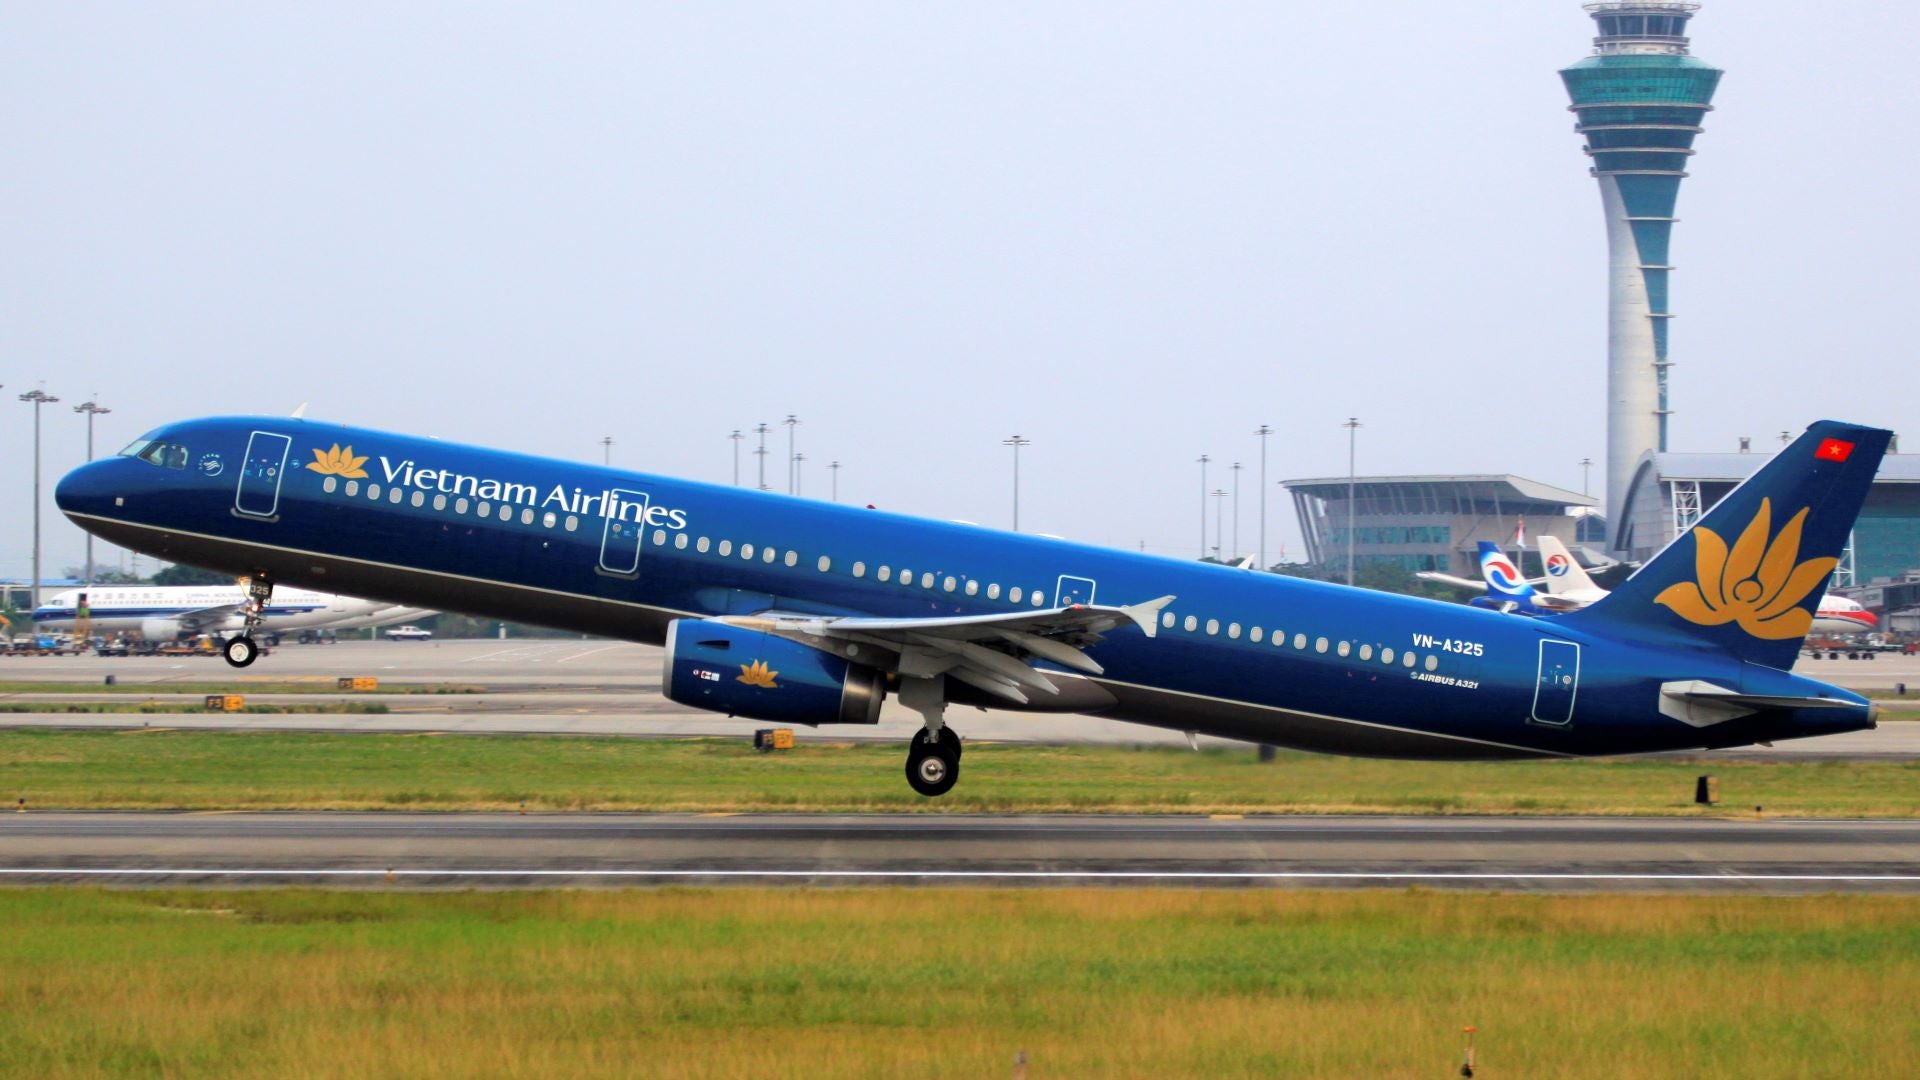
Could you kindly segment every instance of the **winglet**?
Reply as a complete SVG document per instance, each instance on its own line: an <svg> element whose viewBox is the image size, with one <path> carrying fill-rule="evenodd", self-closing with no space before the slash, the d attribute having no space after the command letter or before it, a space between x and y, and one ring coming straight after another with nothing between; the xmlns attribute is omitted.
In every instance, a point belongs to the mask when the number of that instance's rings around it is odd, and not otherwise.
<svg viewBox="0 0 1920 1080"><path fill-rule="evenodd" d="M1119 610L1136 623L1147 637L1152 638L1156 636L1158 625L1158 613L1177 598L1173 595L1168 595L1144 603L1123 607Z"/></svg>

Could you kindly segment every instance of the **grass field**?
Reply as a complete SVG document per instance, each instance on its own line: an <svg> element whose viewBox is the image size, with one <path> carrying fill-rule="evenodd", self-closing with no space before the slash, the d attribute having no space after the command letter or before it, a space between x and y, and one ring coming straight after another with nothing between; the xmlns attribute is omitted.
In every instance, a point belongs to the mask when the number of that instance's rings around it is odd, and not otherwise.
<svg viewBox="0 0 1920 1080"><path fill-rule="evenodd" d="M498 737L171 731L159 727L133 732L14 730L0 732L0 800L25 799L32 808L247 809L612 809L674 811L991 811L1262 813L1748 814L1811 816L1914 816L1920 813L1920 762L1713 762L1602 760L1481 763L1392 762L1285 753L1268 765L1244 751L970 744L960 785L947 797L927 801L909 792L902 774L904 754L894 745L807 743L792 751L759 755L742 740L649 740L567 737ZM1708 770L1718 778L1723 805L1708 812L1693 806L1694 778Z"/></svg>
<svg viewBox="0 0 1920 1080"><path fill-rule="evenodd" d="M1029 1055L1028 1077L1439 1077L1457 1074L1462 1025L1475 1024L1482 1077L1762 1077L1908 1078L1920 1056L1920 898L1756 898L1487 896L1393 892L747 890L412 894L318 892L0 891L0 1076L96 1077L1008 1077L1017 1051Z"/></svg>
<svg viewBox="0 0 1920 1080"><path fill-rule="evenodd" d="M108 684L103 682L44 682L28 680L0 680L0 695L100 694L331 694L340 693L336 679L316 677L300 680L251 679L240 677L222 682L151 681ZM381 694L420 695L471 695L488 693L487 687L471 684L437 683L382 683L375 692Z"/></svg>
<svg viewBox="0 0 1920 1080"><path fill-rule="evenodd" d="M200 702L164 701L146 700L140 701L47 702L0 702L0 713L17 714L205 714L210 711ZM246 704L238 712L267 715L304 714L387 714L390 707L380 702L352 701L316 702L277 704Z"/></svg>

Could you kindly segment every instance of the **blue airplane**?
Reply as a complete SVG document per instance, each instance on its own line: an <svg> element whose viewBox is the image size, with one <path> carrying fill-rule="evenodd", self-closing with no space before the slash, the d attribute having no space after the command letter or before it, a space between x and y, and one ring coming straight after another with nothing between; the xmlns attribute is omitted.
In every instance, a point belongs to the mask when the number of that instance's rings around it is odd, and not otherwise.
<svg viewBox="0 0 1920 1080"><path fill-rule="evenodd" d="M946 793L959 777L963 745L944 719L949 705L1080 712L1228 738L1350 755L1472 759L1558 757L1733 746L1872 727L1876 711L1864 697L1789 672L1891 435L1886 430L1819 421L1608 597L1577 612L1537 618L795 498L300 419L231 416L169 424L59 482L57 505L86 531L142 553L248 578L253 598L247 629L224 644L230 664L251 664L258 612L278 583L665 645L664 694L676 702L733 715L791 724L875 724L888 694L925 721L908 745L907 780L923 796Z"/></svg>

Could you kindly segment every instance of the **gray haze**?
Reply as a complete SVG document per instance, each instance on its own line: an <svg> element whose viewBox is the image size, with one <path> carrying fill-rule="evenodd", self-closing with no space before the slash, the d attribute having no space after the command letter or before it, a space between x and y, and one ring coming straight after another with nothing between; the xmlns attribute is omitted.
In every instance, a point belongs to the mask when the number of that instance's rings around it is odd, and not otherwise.
<svg viewBox="0 0 1920 1080"><path fill-rule="evenodd" d="M1274 425L1269 479L1345 474L1347 415L1358 415L1361 473L1513 472L1578 491L1581 459L1604 454L1604 244L1600 203L1555 70L1587 54L1593 25L1573 0L1498 4L965 4L0 5L0 407L0 577L28 574L30 410L14 396L40 382L64 400L46 412L47 573L80 562L82 534L51 511L52 480L82 457L84 423L68 407L98 393L103 454L160 422L208 413L290 412L592 461L610 433L616 465L726 482L733 430L799 413L808 494L826 495L828 459L842 460L841 499L1003 526L1010 516L1009 434L1024 434L1022 524L1030 530L1180 555L1199 548L1199 455L1243 463L1241 549L1254 548L1258 424ZM1915 302L1913 5L1720 0L1693 20L1695 54L1728 70L1681 196L1675 243L1674 449L1719 451L1827 416L1911 429L1914 399L1907 318ZM1270 552L1302 553L1290 505L1274 487ZM771 483L784 487L784 430L776 428Z"/></svg>

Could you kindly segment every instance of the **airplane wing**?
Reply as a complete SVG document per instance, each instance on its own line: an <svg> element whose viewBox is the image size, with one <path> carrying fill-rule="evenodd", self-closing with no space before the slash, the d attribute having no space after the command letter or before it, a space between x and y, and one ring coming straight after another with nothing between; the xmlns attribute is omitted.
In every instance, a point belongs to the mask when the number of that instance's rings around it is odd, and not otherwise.
<svg viewBox="0 0 1920 1080"><path fill-rule="evenodd" d="M1058 687L1031 663L1042 660L1091 674L1102 674L1103 668L1083 651L1111 631L1133 624L1149 637L1156 636L1159 612L1176 598L1167 596L1132 606L1075 605L1017 613L927 618L881 618L858 616L819 616L773 612L717 620L774 633L838 652L847 644L874 646L895 654L890 667L906 677L930 678L943 675L1020 704L1028 704L1027 690L1057 695Z"/></svg>
<svg viewBox="0 0 1920 1080"><path fill-rule="evenodd" d="M228 620L241 616L243 612L244 604L236 603L225 605L218 605L186 612L173 617L183 629L190 633L200 633L206 627L224 625Z"/></svg>
<svg viewBox="0 0 1920 1080"><path fill-rule="evenodd" d="M1419 580L1435 582L1478 593L1486 590L1485 582L1480 580L1471 580L1440 572L1430 571L1418 571L1415 575Z"/></svg>

